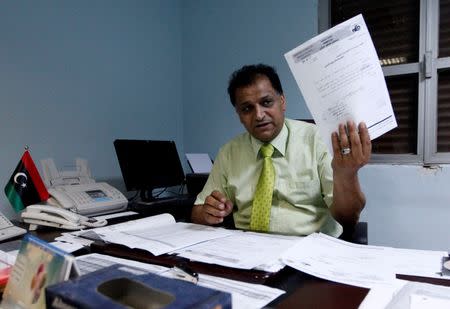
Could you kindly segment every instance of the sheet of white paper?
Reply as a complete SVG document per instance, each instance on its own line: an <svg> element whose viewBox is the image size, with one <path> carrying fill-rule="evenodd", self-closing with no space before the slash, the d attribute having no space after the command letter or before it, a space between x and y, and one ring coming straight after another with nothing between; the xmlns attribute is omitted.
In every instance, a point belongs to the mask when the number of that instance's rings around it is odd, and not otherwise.
<svg viewBox="0 0 450 309"><path fill-rule="evenodd" d="M385 308L387 304L391 301L394 296L408 281L396 279L391 284L372 287L366 296L363 301L359 306L358 309L376 309Z"/></svg>
<svg viewBox="0 0 450 309"><path fill-rule="evenodd" d="M132 248L137 248L146 250L156 255L167 253L174 250L179 249L199 243L217 238L225 237L231 235L232 231L221 228L189 223L178 222L176 223L158 227L152 227L144 229L129 230L125 232L115 232L101 235L105 241L122 244Z"/></svg>
<svg viewBox="0 0 450 309"><path fill-rule="evenodd" d="M357 124L364 121L369 129L371 140L376 138L397 126L386 84L377 54L362 15L358 15L324 32L286 53L285 57L301 91L308 107L318 127L322 137L332 154L331 139L332 132L337 131L338 125L352 119Z"/></svg>
<svg viewBox="0 0 450 309"><path fill-rule="evenodd" d="M167 213L162 214L158 215L135 220L132 220L117 224L97 228L66 233L62 234L65 236L69 235L79 240L83 238L92 242L92 240L101 240L102 236L100 235L120 234L132 229L136 229L157 228L157 227L171 224L175 224L175 220L173 216Z"/></svg>
<svg viewBox="0 0 450 309"><path fill-rule="evenodd" d="M145 263L135 261L126 259L118 258L106 255L99 254L93 253L76 257L76 263L81 275L82 275L116 264L121 264L138 268L143 269L147 271L152 273L159 274L168 270L168 268L161 266Z"/></svg>
<svg viewBox="0 0 450 309"><path fill-rule="evenodd" d="M438 309L446 309L450 308L450 299L448 298L441 298L424 295L416 294L412 294L410 297L410 309L431 309L429 308Z"/></svg>
<svg viewBox="0 0 450 309"><path fill-rule="evenodd" d="M111 232L125 232L129 230L144 229L151 228L155 228L166 225L170 224L174 224L176 222L174 217L171 214L166 213L158 215L135 220L127 221L122 223L111 225L90 230L96 232L94 233L103 234Z"/></svg>
<svg viewBox="0 0 450 309"><path fill-rule="evenodd" d="M281 270L286 266L281 259L280 257L279 259L266 263L259 265L254 268L255 270L259 270L269 272L273 272L273 273L277 272Z"/></svg>
<svg viewBox="0 0 450 309"><path fill-rule="evenodd" d="M51 244L66 252L72 253L84 247L83 246L83 245L75 243L72 243L57 241L53 242L51 242Z"/></svg>
<svg viewBox="0 0 450 309"><path fill-rule="evenodd" d="M179 250L174 251L179 255L192 260L235 268L248 269L257 268L266 270L263 265L266 264L266 269L271 269L272 265L281 258L281 254L302 239L301 237L237 231L234 234L224 238L215 239Z"/></svg>
<svg viewBox="0 0 450 309"><path fill-rule="evenodd" d="M391 252L388 257L390 262L393 266L395 273L400 274L418 276L439 278L446 279L450 279L449 277L442 276L441 272L442 270L442 258L448 256L447 252L443 251L420 250L396 248L390 248Z"/></svg>
<svg viewBox="0 0 450 309"><path fill-rule="evenodd" d="M396 292L392 300L383 308L390 309L397 309L410 308L414 309L429 308L437 309L444 308L450 308L450 287L417 282L408 282L397 292Z"/></svg>
<svg viewBox="0 0 450 309"><path fill-rule="evenodd" d="M125 211L121 212L109 214L98 216L93 217L98 220L101 220L106 219L104 220L115 218L121 217L135 215L139 213L132 211Z"/></svg>
<svg viewBox="0 0 450 309"><path fill-rule="evenodd" d="M199 279L197 284L201 286L213 289L230 293L232 296L232 309L246 309L261 308L263 307L281 295L285 293L285 291L278 289L262 285L249 283L233 280L207 275L203 274L199 274ZM175 275L169 271L160 275L175 279Z"/></svg>
<svg viewBox="0 0 450 309"><path fill-rule="evenodd" d="M212 167L212 163L211 159L207 153L186 153L186 156L193 173L210 173Z"/></svg>
<svg viewBox="0 0 450 309"><path fill-rule="evenodd" d="M379 285L390 285L397 274L415 275L419 276L444 278L440 274L442 259L447 253L443 251L430 251L424 250L402 249L387 247L358 245L340 240L326 235L314 233L306 237L283 255L282 261L292 267L318 277L338 282L370 288Z"/></svg>
<svg viewBox="0 0 450 309"><path fill-rule="evenodd" d="M14 265L17 255L12 254L9 252L1 251L0 249L0 269L1 269Z"/></svg>
<svg viewBox="0 0 450 309"><path fill-rule="evenodd" d="M262 285L248 283L200 274L199 281L199 285L228 292L232 294L232 308L244 309L261 308L285 293L285 291L278 289Z"/></svg>
<svg viewBox="0 0 450 309"><path fill-rule="evenodd" d="M283 262L292 267L304 272L320 278L342 283L369 288L377 285L388 284L395 279L395 274L390 263L385 263L384 258L387 254L385 248L381 247L359 245L347 242L321 234L314 233L304 238L295 246L287 251L282 258Z"/></svg>
<svg viewBox="0 0 450 309"><path fill-rule="evenodd" d="M55 237L55 241L63 242L80 245L80 246L84 246L89 247L93 241L94 240L91 240L79 237L73 235L69 232L65 232L67 233L62 233L62 235L56 238Z"/></svg>

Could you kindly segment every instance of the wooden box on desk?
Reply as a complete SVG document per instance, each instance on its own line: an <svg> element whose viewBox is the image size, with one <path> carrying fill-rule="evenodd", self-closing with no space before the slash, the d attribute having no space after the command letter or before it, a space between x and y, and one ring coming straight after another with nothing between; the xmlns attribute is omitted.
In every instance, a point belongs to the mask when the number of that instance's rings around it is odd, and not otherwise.
<svg viewBox="0 0 450 309"><path fill-rule="evenodd" d="M134 308L163 308L167 309L182 308L198 308L202 309L213 308L231 308L231 294L199 286L190 282L158 276L136 268L117 264L93 272L72 280L62 282L46 288L46 298L47 308L109 308L113 309Z"/></svg>

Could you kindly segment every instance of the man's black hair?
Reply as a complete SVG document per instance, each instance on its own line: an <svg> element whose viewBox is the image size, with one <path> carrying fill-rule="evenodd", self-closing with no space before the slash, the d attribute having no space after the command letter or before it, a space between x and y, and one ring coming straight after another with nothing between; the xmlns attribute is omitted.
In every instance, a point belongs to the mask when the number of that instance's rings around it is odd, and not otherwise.
<svg viewBox="0 0 450 309"><path fill-rule="evenodd" d="M276 71L273 67L263 64L258 64L254 65L246 65L232 73L229 82L228 88L228 92L232 105L235 106L235 93L238 88L246 87L252 85L259 77L263 76L267 77L278 94L283 94L283 91L279 77Z"/></svg>

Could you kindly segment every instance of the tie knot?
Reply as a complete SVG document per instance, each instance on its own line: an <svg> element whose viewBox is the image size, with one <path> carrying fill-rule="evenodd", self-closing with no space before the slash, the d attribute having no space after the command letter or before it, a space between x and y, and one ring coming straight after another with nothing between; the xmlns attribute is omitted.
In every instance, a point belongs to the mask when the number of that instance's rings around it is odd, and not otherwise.
<svg viewBox="0 0 450 309"><path fill-rule="evenodd" d="M269 144L265 144L261 146L261 153L264 158L271 157L273 155L274 149L273 145Z"/></svg>

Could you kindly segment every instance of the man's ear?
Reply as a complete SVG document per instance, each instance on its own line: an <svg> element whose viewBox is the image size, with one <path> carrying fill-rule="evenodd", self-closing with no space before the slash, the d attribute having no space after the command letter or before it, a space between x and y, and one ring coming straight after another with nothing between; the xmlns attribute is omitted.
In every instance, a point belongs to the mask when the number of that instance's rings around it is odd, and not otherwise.
<svg viewBox="0 0 450 309"><path fill-rule="evenodd" d="M284 95L282 93L280 96L281 104L281 106L284 113L286 110L286 100Z"/></svg>
<svg viewBox="0 0 450 309"><path fill-rule="evenodd" d="M237 108L236 107L235 105L234 107L234 111L235 109L236 114L238 117L241 123L243 123L242 120L240 113L239 113Z"/></svg>

